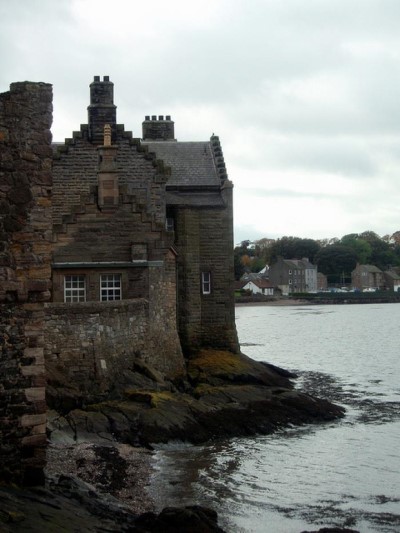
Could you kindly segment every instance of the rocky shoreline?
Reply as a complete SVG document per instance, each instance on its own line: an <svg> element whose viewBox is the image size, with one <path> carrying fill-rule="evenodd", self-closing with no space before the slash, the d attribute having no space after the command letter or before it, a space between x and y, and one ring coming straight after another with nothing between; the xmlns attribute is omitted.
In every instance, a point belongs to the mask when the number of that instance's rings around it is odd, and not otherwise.
<svg viewBox="0 0 400 533"><path fill-rule="evenodd" d="M313 423L335 419L344 415L344 409L323 399L316 398L295 389L292 380L295 376L272 365L255 361L243 354L212 350L203 350L188 360L186 374L171 381L165 379L146 365L141 364L140 386L132 384L119 393L115 398L88 404L84 404L78 395L74 398L70 389L68 399L68 405L74 404L78 407L62 412L65 389L52 389L52 403L59 408L49 414L49 430L51 442L74 443L104 439L152 449L152 445L176 440L198 444L217 438L270 433L289 424Z"/></svg>
<svg viewBox="0 0 400 533"><path fill-rule="evenodd" d="M220 532L214 511L196 507L165 510L158 515L154 513L154 504L148 496L146 489L150 482L152 469L152 448L153 444L179 440L198 444L214 439L270 433L289 424L319 423L344 416L343 408L295 389L293 382L295 376L270 364L257 362L244 355L223 351L203 350L188 360L186 374L169 380L138 360L130 383L103 400L98 398L96 403L85 403L79 392L49 379L49 400L54 409L49 414L49 445L47 455L46 488L30 491L5 488L0 489L0 523L6 531L161 531Z"/></svg>

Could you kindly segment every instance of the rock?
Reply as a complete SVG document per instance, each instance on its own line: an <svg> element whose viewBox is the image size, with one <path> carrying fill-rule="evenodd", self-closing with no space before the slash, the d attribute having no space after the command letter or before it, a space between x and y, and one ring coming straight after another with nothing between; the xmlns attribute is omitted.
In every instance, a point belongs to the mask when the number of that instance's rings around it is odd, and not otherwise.
<svg viewBox="0 0 400 533"><path fill-rule="evenodd" d="M139 533L175 533L179 532L202 533L223 533L223 531L218 525L218 520L217 513L211 509L199 506L188 506L184 508L166 508L158 515L151 513L144 514L138 518L135 524L135 530Z"/></svg>
<svg viewBox="0 0 400 533"><path fill-rule="evenodd" d="M52 484L51 489L35 488L30 490L11 487L0 487L0 530L5 533L20 533L50 531L82 531L91 533L104 532L120 532L134 531L134 524L137 517L128 509L110 496L100 496L89 486L78 480L64 475L59 481Z"/></svg>
<svg viewBox="0 0 400 533"><path fill-rule="evenodd" d="M125 398L89 405L83 410L75 409L64 417L74 432L74 438L79 441L90 441L92 436L97 439L113 439L133 445L149 447L156 443L165 443L172 440L186 441L198 444L214 438L253 435L258 433L267 434L289 424L300 424L331 420L343 416L343 409L325 400L318 399L295 389L288 376L282 369L254 361L245 355L212 350L203 350L188 362L188 379L182 392L178 392L176 388L130 389L125 391Z"/></svg>
<svg viewBox="0 0 400 533"><path fill-rule="evenodd" d="M292 387L289 379L280 372L278 372L271 366L256 361L241 353L234 353L220 350L205 349L198 351L197 355L189 360L187 372L192 384L196 385L203 382L216 385L229 382L245 384L258 384L266 386L275 386Z"/></svg>
<svg viewBox="0 0 400 533"><path fill-rule="evenodd" d="M182 508L166 508L158 515L152 512L136 515L127 507L111 496L97 493L93 487L73 476L60 476L50 481L49 489L40 488L24 489L13 487L0 487L0 530L5 533L18 533L52 531L82 531L90 533L106 532L155 533L172 533L188 531L192 533L224 533L218 525L217 513L210 509L198 506L193 506Z"/></svg>

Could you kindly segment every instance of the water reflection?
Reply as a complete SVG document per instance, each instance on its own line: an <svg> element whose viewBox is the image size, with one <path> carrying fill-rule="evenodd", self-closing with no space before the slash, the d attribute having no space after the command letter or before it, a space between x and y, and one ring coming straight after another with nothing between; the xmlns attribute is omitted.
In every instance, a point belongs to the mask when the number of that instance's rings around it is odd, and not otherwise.
<svg viewBox="0 0 400 533"><path fill-rule="evenodd" d="M400 457L398 444L400 437L400 365L398 356L400 305L377 306L329 306L312 311L308 308L239 308L238 328L240 341L247 344L245 352L250 356L290 369L300 376L296 386L346 406L347 412L345 419L316 426L290 427L273 435L219 442L200 447L178 445L158 451L156 457L157 471L152 490L161 505L205 504L217 510L227 531L298 533L303 530L329 526L349 527L364 532L400 532Z"/></svg>

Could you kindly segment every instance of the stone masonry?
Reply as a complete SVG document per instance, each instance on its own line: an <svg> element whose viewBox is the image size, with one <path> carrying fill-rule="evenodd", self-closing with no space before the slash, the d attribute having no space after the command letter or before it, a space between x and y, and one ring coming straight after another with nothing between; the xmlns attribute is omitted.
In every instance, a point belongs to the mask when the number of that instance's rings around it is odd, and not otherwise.
<svg viewBox="0 0 400 533"><path fill-rule="evenodd" d="M12 84L9 92L0 95L0 232L1 236L0 261L0 373L2 377L0 385L0 470L4 480L28 484L40 482L43 477L42 469L45 463L46 420L44 348L44 303L50 300L51 272L52 222L51 216L52 166L51 134L50 130L52 119L52 90L49 84L24 82Z"/></svg>
<svg viewBox="0 0 400 533"><path fill-rule="evenodd" d="M11 84L10 91L0 96L0 376L0 479L20 483L37 483L43 480L46 438L46 392L49 406L63 410L118 396L138 367L149 366L165 377L173 379L184 372L187 357L201 348L208 347L237 352L239 348L234 318L232 184L228 178L219 138L213 135L209 141L182 142L175 140L175 126L170 116L145 116L141 141L117 122L112 83L108 76L95 76L90 88L88 120L64 142L51 145L52 95L51 85L27 82Z"/></svg>

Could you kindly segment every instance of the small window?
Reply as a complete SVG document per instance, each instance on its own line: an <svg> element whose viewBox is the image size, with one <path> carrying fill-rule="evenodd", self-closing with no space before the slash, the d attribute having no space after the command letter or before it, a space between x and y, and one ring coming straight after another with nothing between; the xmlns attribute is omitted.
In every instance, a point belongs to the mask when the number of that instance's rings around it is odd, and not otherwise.
<svg viewBox="0 0 400 533"><path fill-rule="evenodd" d="M210 294L211 292L211 273L209 272L203 272L202 275L202 293L205 294Z"/></svg>
<svg viewBox="0 0 400 533"><path fill-rule="evenodd" d="M100 297L101 301L110 301L121 300L122 296L121 285L121 274L108 274L101 276L100 287Z"/></svg>
<svg viewBox="0 0 400 533"><path fill-rule="evenodd" d="M166 231L172 232L173 230L174 232L174 219L171 217L167 217L166 220Z"/></svg>
<svg viewBox="0 0 400 533"><path fill-rule="evenodd" d="M293 274L292 273L292 271L290 268L289 270L289 275Z"/></svg>
<svg viewBox="0 0 400 533"><path fill-rule="evenodd" d="M86 297L85 276L81 275L69 275L64 277L64 302L82 302L86 301Z"/></svg>

